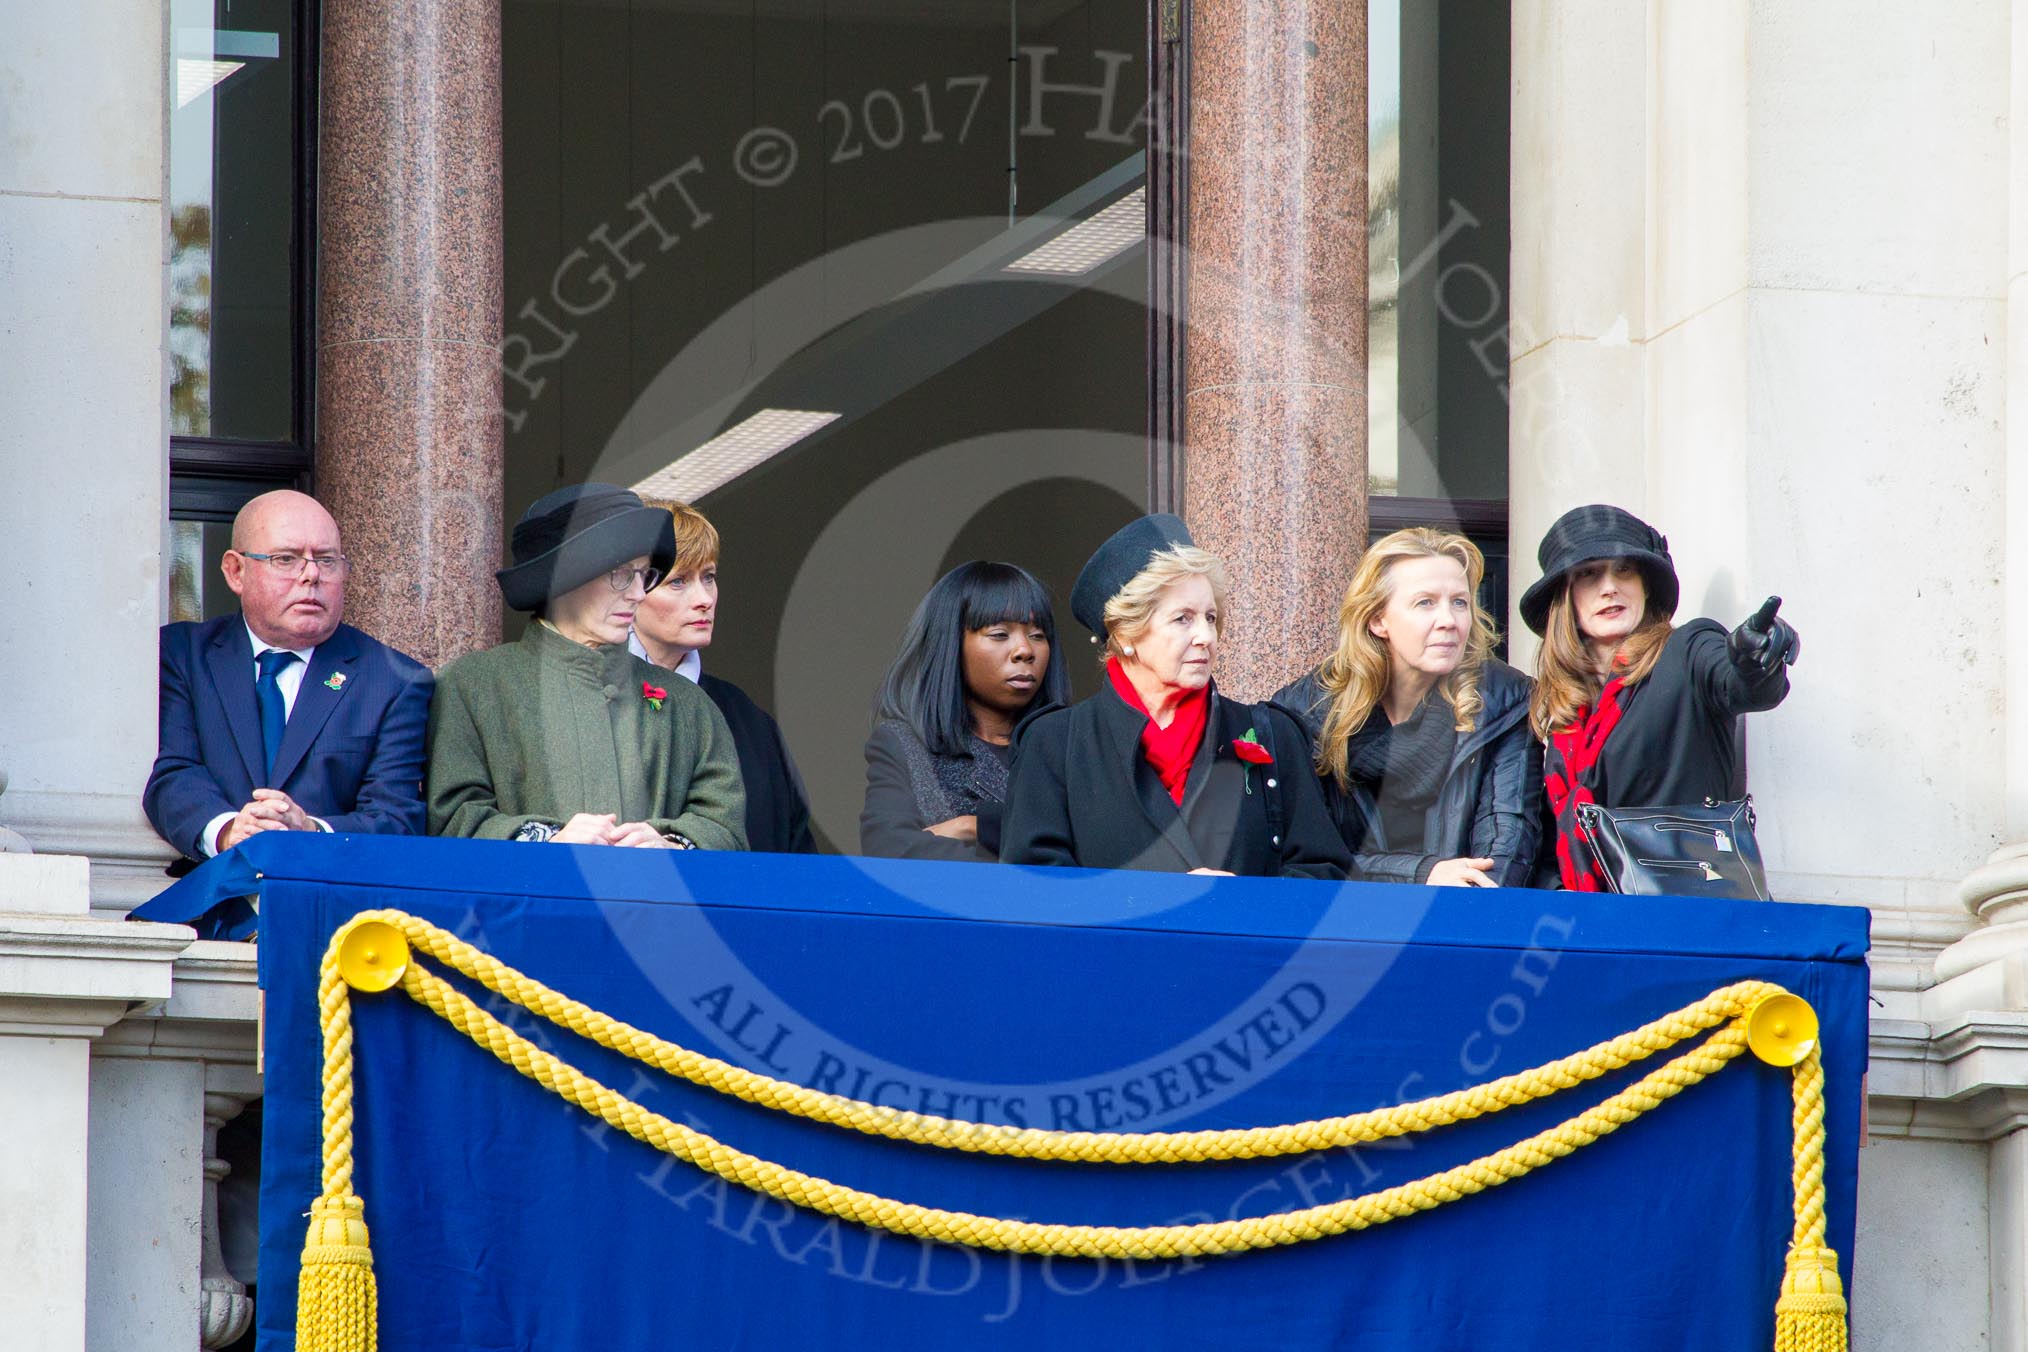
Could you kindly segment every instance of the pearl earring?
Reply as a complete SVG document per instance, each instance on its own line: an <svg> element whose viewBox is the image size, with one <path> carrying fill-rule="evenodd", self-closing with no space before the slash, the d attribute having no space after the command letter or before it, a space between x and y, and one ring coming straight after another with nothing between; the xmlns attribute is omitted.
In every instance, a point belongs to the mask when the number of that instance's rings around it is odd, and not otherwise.
<svg viewBox="0 0 2028 1352"><path fill-rule="evenodd" d="M1136 649L1131 645L1122 645L1122 652L1124 656L1130 657L1134 655Z"/></svg>

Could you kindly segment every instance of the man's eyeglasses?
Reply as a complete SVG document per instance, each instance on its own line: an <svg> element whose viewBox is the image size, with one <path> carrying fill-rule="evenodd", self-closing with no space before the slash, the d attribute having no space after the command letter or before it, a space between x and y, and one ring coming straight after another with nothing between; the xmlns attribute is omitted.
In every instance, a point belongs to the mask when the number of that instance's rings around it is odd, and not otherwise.
<svg viewBox="0 0 2028 1352"><path fill-rule="evenodd" d="M310 565L314 563L323 575L341 579L349 572L349 560L339 555L301 555L287 552L267 553L237 551L243 558L260 561L284 577L299 578L306 574Z"/></svg>
<svg viewBox="0 0 2028 1352"><path fill-rule="evenodd" d="M653 567L639 568L622 568L613 569L605 578L614 593L624 593L629 589L635 578L639 578L644 592L654 590L664 576L661 570Z"/></svg>

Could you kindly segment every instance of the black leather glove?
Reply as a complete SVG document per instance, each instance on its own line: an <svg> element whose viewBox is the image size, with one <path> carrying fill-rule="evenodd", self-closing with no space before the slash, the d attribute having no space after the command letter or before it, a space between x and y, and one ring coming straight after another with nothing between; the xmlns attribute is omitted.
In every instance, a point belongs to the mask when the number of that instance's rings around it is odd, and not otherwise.
<svg viewBox="0 0 2028 1352"><path fill-rule="evenodd" d="M1777 616L1781 598L1771 595L1758 611L1728 635L1728 648L1731 659L1737 668L1763 676L1770 675L1782 664L1793 665L1800 653L1800 637L1795 628Z"/></svg>

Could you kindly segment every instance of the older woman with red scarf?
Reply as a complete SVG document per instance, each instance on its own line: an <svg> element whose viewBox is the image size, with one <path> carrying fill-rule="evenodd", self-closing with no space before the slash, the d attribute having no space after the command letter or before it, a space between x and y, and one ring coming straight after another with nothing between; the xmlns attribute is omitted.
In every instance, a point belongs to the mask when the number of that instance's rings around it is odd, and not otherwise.
<svg viewBox="0 0 2028 1352"><path fill-rule="evenodd" d="M1351 862L1308 765L1309 740L1290 715L1271 705L1248 705L1220 697L1210 676L1222 628L1226 576L1219 559L1196 547L1180 519L1167 514L1142 517L1115 534L1088 562L1072 588L1071 611L1105 645L1106 689L1076 705L1035 715L1018 730L1000 856L1003 862L1200 873L1345 878Z"/></svg>

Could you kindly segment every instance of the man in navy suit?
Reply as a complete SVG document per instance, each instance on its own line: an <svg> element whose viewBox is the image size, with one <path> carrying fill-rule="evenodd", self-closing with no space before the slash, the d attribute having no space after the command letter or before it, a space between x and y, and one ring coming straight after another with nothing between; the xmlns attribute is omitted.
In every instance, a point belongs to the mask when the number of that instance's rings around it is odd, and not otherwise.
<svg viewBox="0 0 2028 1352"><path fill-rule="evenodd" d="M159 834L191 861L202 861L264 830L294 830L421 834L425 827L425 735L433 678L428 668L341 622L347 573L336 522L314 498L284 490L258 496L239 512L221 572L242 603L240 613L201 623L170 623L161 632L160 748L143 797L146 813Z"/></svg>

